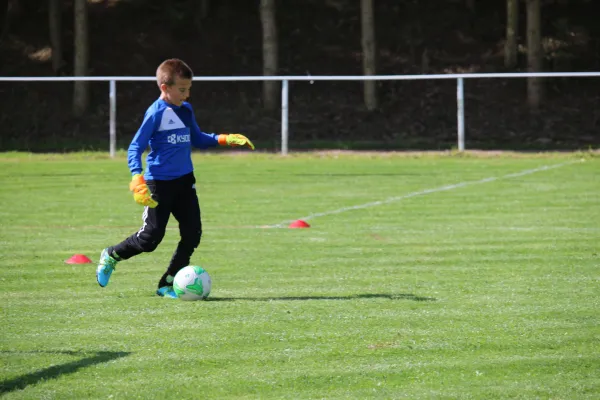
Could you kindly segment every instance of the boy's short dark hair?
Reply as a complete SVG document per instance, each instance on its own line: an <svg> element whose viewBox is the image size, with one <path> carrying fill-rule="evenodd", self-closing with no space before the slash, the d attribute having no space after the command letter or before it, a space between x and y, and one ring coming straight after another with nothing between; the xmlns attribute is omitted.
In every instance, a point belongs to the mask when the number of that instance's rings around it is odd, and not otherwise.
<svg viewBox="0 0 600 400"><path fill-rule="evenodd" d="M168 59L161 63L158 67L156 73L156 77L159 88L161 84L165 84L169 86L174 84L176 78L185 79L193 79L193 73L190 67L183 61L179 59L174 58L172 59Z"/></svg>

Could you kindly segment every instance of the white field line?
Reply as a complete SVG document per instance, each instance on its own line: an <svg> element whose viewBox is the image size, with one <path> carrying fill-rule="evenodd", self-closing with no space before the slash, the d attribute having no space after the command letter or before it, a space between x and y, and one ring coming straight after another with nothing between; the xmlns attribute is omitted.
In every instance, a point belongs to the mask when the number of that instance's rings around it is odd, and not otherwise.
<svg viewBox="0 0 600 400"><path fill-rule="evenodd" d="M533 169L530 169L497 177L490 177L474 181L468 181L410 193L400 196L390 197L384 200L376 201L362 204L354 206L344 207L337 209L318 213L314 213L297 219L307 221L319 217L333 215L355 210L364 209L389 204L410 198L434 193L452 190L468 186L470 186L523 176L558 168L580 162L582 160L576 160L557 164L544 166ZM295 220L288 220L273 225L263 226L265 228L281 228L285 227Z"/></svg>

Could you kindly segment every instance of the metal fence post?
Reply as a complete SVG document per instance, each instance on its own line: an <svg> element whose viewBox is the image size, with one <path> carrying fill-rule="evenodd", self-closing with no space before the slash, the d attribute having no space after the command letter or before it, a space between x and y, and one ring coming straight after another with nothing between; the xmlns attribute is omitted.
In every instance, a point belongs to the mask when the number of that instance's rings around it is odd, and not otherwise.
<svg viewBox="0 0 600 400"><path fill-rule="evenodd" d="M109 81L109 132L110 142L109 147L110 157L114 158L116 154L116 82L114 79Z"/></svg>
<svg viewBox="0 0 600 400"><path fill-rule="evenodd" d="M288 101L289 95L289 83L287 79L282 79L282 91L281 114L281 151L282 155L288 155L288 138L289 134L288 127L288 113L289 105Z"/></svg>
<svg viewBox="0 0 600 400"><path fill-rule="evenodd" d="M457 119L458 141L458 151L465 151L465 131L464 108L464 85L463 78L459 77L457 80Z"/></svg>

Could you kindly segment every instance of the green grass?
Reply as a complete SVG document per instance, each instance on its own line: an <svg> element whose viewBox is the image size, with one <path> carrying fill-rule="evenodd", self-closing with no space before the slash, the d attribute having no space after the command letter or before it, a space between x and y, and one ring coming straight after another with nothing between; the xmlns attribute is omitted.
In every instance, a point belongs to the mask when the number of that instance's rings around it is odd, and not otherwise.
<svg viewBox="0 0 600 400"><path fill-rule="evenodd" d="M120 264L106 289L95 284L95 264L69 265L63 261L78 252L96 260L102 248L122 240L140 227L141 211L127 190L129 175L122 153L114 161L99 153L40 155L0 153L0 271L2 322L0 330L0 397L8 399L111 398L115 399L204 398L233 399L431 399L598 399L600 391L600 158L592 154L503 155L489 156L445 154L290 155L194 155L205 234L192 262L207 268L214 281L209 302L185 302L154 297L154 289L178 241L177 225L171 222L164 241L154 253L144 254ZM310 229L285 229L287 221L310 216ZM553 164L559 168L532 171Z"/></svg>

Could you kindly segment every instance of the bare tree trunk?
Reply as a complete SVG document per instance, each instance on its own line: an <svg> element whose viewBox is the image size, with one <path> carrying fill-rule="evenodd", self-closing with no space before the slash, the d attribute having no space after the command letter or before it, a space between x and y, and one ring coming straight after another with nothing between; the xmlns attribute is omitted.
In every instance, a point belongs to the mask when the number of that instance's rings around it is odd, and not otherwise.
<svg viewBox="0 0 600 400"><path fill-rule="evenodd" d="M87 76L88 72L89 52L88 27L87 6L86 0L74 0L74 76ZM74 117L81 117L87 110L89 102L89 81L76 81L74 86L73 107Z"/></svg>
<svg viewBox="0 0 600 400"><path fill-rule="evenodd" d="M22 8L20 0L6 0L6 4L3 24L0 33L0 42L2 42L7 35L14 20L18 18L22 12Z"/></svg>
<svg viewBox="0 0 600 400"><path fill-rule="evenodd" d="M506 0L507 9L506 24L506 35L504 57L504 63L506 68L514 68L517 64L517 46L518 28L519 4L518 0Z"/></svg>
<svg viewBox="0 0 600 400"><path fill-rule="evenodd" d="M276 75L278 70L278 41L276 24L275 5L275 0L261 0L260 5L260 12L263 35L263 76L270 76ZM263 104L265 109L273 111L278 107L278 89L279 85L277 81L263 81Z"/></svg>
<svg viewBox="0 0 600 400"><path fill-rule="evenodd" d="M465 0L465 5L468 11L472 13L475 13L475 0Z"/></svg>
<svg viewBox="0 0 600 400"><path fill-rule="evenodd" d="M362 38L363 66L363 74L366 76L376 74L376 50L373 8L373 0L361 0L361 16ZM377 104L376 81L370 80L364 82L364 100L366 108L371 111L377 108Z"/></svg>
<svg viewBox="0 0 600 400"><path fill-rule="evenodd" d="M52 51L52 69L57 76L62 66L62 51L61 28L61 18L62 0L49 0L49 33Z"/></svg>
<svg viewBox="0 0 600 400"><path fill-rule="evenodd" d="M198 11L202 19L206 18L208 15L210 7L210 0L199 0L200 4L199 10Z"/></svg>
<svg viewBox="0 0 600 400"><path fill-rule="evenodd" d="M208 16L210 8L210 0L197 0L194 4L194 16L193 20L195 25L198 30L201 30L202 24L203 22Z"/></svg>
<svg viewBox="0 0 600 400"><path fill-rule="evenodd" d="M540 0L527 0L527 37L528 59L528 72L540 72L542 69L542 60L541 29L541 11ZM539 107L543 95L542 78L528 78L527 84L528 102L531 110L536 111Z"/></svg>

